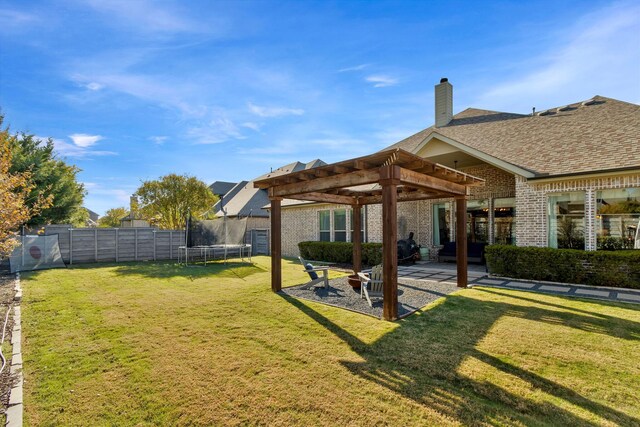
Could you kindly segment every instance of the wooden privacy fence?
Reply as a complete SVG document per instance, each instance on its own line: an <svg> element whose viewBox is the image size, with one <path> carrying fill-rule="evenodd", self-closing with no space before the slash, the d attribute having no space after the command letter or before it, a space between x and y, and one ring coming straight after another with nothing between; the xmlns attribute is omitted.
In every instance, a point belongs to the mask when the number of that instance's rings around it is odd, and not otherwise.
<svg viewBox="0 0 640 427"><path fill-rule="evenodd" d="M160 260L178 259L178 248L185 245L185 230L159 230L152 228L72 228L68 225L50 225L45 227L45 235L57 234L62 258L66 264L94 262L114 262Z"/></svg>

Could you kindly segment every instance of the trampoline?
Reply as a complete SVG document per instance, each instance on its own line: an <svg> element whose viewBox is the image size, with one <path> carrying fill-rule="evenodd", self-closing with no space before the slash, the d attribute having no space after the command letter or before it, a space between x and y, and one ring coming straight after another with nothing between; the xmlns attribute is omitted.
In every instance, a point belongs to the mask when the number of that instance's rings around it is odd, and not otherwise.
<svg viewBox="0 0 640 427"><path fill-rule="evenodd" d="M246 257L250 263L251 261L251 250L252 248L250 244L218 244L214 245L202 245L189 247L185 246L180 246L178 251L179 263L185 263L186 266L190 262L194 262L203 261L205 266L208 261L223 260L226 262L229 257L241 258L242 262Z"/></svg>

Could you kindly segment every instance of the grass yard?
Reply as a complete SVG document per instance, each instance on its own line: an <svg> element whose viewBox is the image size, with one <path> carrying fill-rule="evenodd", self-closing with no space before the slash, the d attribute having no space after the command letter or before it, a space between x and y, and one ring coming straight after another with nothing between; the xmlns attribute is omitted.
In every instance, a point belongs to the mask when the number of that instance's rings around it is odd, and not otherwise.
<svg viewBox="0 0 640 427"><path fill-rule="evenodd" d="M170 263L150 263L78 266L23 275L22 333L25 368L25 422L29 425L430 425L481 424L510 425L640 425L640 307L480 287L457 292L394 324L340 309L281 296L270 292L269 257L254 257L255 266L236 264L186 268ZM286 261L282 271L286 286L306 281L300 264Z"/></svg>

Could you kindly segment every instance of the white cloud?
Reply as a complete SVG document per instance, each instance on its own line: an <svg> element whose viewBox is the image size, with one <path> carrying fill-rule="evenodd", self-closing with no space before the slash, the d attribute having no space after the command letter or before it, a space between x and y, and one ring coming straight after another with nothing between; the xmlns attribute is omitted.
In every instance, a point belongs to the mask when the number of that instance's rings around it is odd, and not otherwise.
<svg viewBox="0 0 640 427"><path fill-rule="evenodd" d="M167 136L152 136L148 139L158 145L162 145L168 138Z"/></svg>
<svg viewBox="0 0 640 427"><path fill-rule="evenodd" d="M360 71L368 67L369 67L370 64L360 64L360 65L349 67L343 68L337 71L340 73L347 72Z"/></svg>
<svg viewBox="0 0 640 427"><path fill-rule="evenodd" d="M85 85L85 87L88 89L92 91L97 91L105 87L101 84L96 82L90 82Z"/></svg>
<svg viewBox="0 0 640 427"><path fill-rule="evenodd" d="M23 30L28 28L39 20L35 15L28 14L23 12L7 9L0 9L0 31L9 29L16 30Z"/></svg>
<svg viewBox="0 0 640 427"><path fill-rule="evenodd" d="M75 145L82 148L87 148L94 145L99 141L105 138L99 135L77 134L73 134L69 136Z"/></svg>
<svg viewBox="0 0 640 427"><path fill-rule="evenodd" d="M638 49L638 35L640 35L640 7L625 2L615 6L602 9L585 16L572 27L562 29L543 55L537 58L528 58L527 64L520 64L521 76L506 81L489 88L476 102L484 108L512 111L527 111L535 105L539 110L586 99L596 94L629 100L633 102L640 102L640 49Z"/></svg>
<svg viewBox="0 0 640 427"><path fill-rule="evenodd" d="M182 13L176 8L161 7L158 2L143 0L129 1L131 0L111 0L107 1L99 0L91 0L86 3L95 10L101 13L107 14L114 18L118 21L123 22L141 32L163 32L167 33L186 32L196 33L206 31L206 27L197 21L190 19Z"/></svg>
<svg viewBox="0 0 640 427"><path fill-rule="evenodd" d="M99 156L104 156L117 155L117 153L115 152L103 150L94 150L89 148L89 146L80 146L62 139L52 138L55 152L63 157L76 158L89 158ZM50 138L35 136L39 139L45 141Z"/></svg>
<svg viewBox="0 0 640 427"><path fill-rule="evenodd" d="M298 116L304 114L304 110L296 108L276 107L265 107L256 105L250 102L248 105L250 111L254 114L261 117L277 117L290 115L294 115Z"/></svg>
<svg viewBox="0 0 640 427"><path fill-rule="evenodd" d="M260 130L261 126L260 124L253 122L245 122L240 125L243 127L251 129L257 132Z"/></svg>
<svg viewBox="0 0 640 427"><path fill-rule="evenodd" d="M198 144L215 144L224 142L233 139L243 139L245 138L232 121L223 115L212 118L212 119L206 122L191 128L187 130L187 137L191 138Z"/></svg>
<svg viewBox="0 0 640 427"><path fill-rule="evenodd" d="M398 84L398 79L387 75L373 75L365 77L365 80L370 83L373 83L373 86L377 88L392 86Z"/></svg>

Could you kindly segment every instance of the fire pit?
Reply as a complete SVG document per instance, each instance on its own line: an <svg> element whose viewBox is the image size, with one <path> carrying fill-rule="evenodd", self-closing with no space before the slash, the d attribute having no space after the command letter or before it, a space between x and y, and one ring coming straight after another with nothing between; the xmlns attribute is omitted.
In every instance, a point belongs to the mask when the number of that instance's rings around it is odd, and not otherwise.
<svg viewBox="0 0 640 427"><path fill-rule="evenodd" d="M348 276L348 281L349 285L351 285L354 290L359 290L361 287L361 282L359 276L356 274Z"/></svg>

